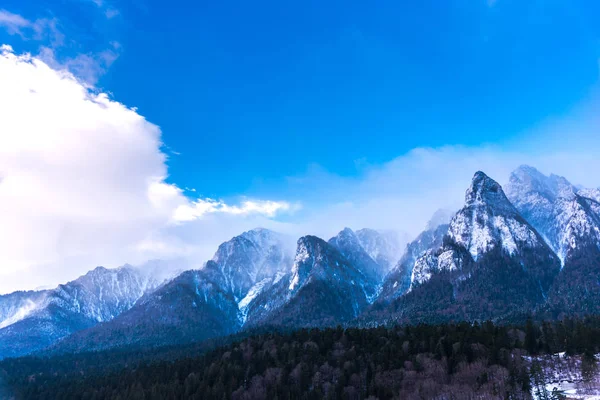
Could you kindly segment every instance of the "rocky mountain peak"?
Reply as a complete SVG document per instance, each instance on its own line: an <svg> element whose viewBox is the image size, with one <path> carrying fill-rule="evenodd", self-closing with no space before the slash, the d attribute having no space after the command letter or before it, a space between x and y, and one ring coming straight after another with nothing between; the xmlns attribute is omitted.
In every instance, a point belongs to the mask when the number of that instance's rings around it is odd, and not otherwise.
<svg viewBox="0 0 600 400"><path fill-rule="evenodd" d="M298 245L289 286L289 290L293 291L302 286L309 279L325 281L335 285L342 281L347 280L346 284L359 285L367 298L374 296L378 281L374 276L377 265L364 251L361 247L350 252L346 255L335 246L315 236L304 236L298 240Z"/></svg>
<svg viewBox="0 0 600 400"><path fill-rule="evenodd" d="M595 243L600 243L600 225L597 212L600 208L594 199L596 191L592 189L578 189L565 178L554 174L547 177L532 167L521 167L512 174L507 189L508 196L523 217L540 232L548 244L564 263L571 253L582 247Z"/></svg>
<svg viewBox="0 0 600 400"><path fill-rule="evenodd" d="M375 285L379 284L383 278L389 267L384 261L380 264L365 250L357 234L347 227L336 236L330 239L328 243L334 247L356 268L368 279ZM373 253L379 253L375 249ZM382 237L377 237L382 241Z"/></svg>
<svg viewBox="0 0 600 400"><path fill-rule="evenodd" d="M361 244L359 239L355 232L351 229L346 227L335 236L331 238L328 242L339 250L344 254L349 252L364 251Z"/></svg>
<svg viewBox="0 0 600 400"><path fill-rule="evenodd" d="M557 175L551 174L549 180L556 194L556 198L561 198L569 200L574 200L576 196L577 191L576 187L569 182L566 178Z"/></svg>
<svg viewBox="0 0 600 400"><path fill-rule="evenodd" d="M305 282L317 262L325 259L327 243L321 239L315 236L307 235L299 239L297 243L297 249L292 269L292 273L289 286L289 290L295 290Z"/></svg>
<svg viewBox="0 0 600 400"><path fill-rule="evenodd" d="M237 300L243 299L255 284L282 271L288 271L291 264L291 255L282 235L264 228L257 228L243 233L220 245L213 258L210 267L218 271L220 275L220 284L231 292Z"/></svg>
<svg viewBox="0 0 600 400"><path fill-rule="evenodd" d="M260 247L267 248L273 246L278 246L283 244L284 238L280 233L264 228L259 227L242 233L239 237L244 238L252 242L256 245Z"/></svg>
<svg viewBox="0 0 600 400"><path fill-rule="evenodd" d="M501 212L507 212L516 213L516 211L506 196L502 188L497 182L486 175L485 173L479 171L475 173L470 186L467 190L465 197L465 207L482 206L491 206Z"/></svg>
<svg viewBox="0 0 600 400"><path fill-rule="evenodd" d="M477 172L470 187L467 191L464 207L455 215L450 224L448 235L455 243L467 249L475 261L483 254L495 248L500 246L510 255L517 253L524 247L530 248L539 245L540 239L536 231L523 219L504 193L501 186L482 172Z"/></svg>
<svg viewBox="0 0 600 400"><path fill-rule="evenodd" d="M522 184L523 186L530 187L535 189L539 192L553 192L548 184L548 178L534 167L526 165L522 165L512 172L509 180L511 184Z"/></svg>
<svg viewBox="0 0 600 400"><path fill-rule="evenodd" d="M552 174L548 177L533 167L524 165L512 172L507 187L507 194L510 199L515 205L526 202L530 202L532 196L536 196L540 198L536 202L540 203L544 201L553 202L558 198L573 199L577 189L564 177Z"/></svg>

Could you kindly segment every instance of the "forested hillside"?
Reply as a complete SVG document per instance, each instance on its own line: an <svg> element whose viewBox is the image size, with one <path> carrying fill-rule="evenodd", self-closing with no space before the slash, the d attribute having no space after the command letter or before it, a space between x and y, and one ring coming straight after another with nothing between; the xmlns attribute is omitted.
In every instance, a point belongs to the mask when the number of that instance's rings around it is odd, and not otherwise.
<svg viewBox="0 0 600 400"><path fill-rule="evenodd" d="M586 369L595 370L594 355L600 347L600 318L534 324L530 321L522 327L497 326L491 323L429 326L425 325L390 328L302 330L290 334L274 333L254 336L203 354L198 354L199 348L188 352L189 357L173 361L154 361L149 363L133 364L122 370L102 371L101 363L107 366L121 360L119 353L103 353L65 357L59 360L27 358L3 361L0 365L1 377L16 399L187 399L361 399L498 398L531 398L533 384L543 384L536 359L543 355L564 352L587 360ZM559 392L546 395L562 398Z"/></svg>

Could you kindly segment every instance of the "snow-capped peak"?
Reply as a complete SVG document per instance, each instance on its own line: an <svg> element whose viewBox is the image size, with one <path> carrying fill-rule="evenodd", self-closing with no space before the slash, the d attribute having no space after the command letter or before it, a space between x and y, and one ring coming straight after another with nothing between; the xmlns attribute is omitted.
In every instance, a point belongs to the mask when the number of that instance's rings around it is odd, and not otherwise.
<svg viewBox="0 0 600 400"><path fill-rule="evenodd" d="M571 253L581 247L594 243L600 246L600 205L598 201L600 197L600 189L578 189L563 177L555 175L546 176L532 167L520 167L511 175L507 190L508 196L525 219L530 223L541 233L548 244L564 263Z"/></svg>
<svg viewBox="0 0 600 400"><path fill-rule="evenodd" d="M83 315L98 322L103 322L111 320L122 312L132 307L139 298L149 291L155 288L159 283L152 276L137 268L127 265L113 269L98 267L77 279L64 285L59 285L57 289L51 291L52 295L48 297L49 301L63 308Z"/></svg>
<svg viewBox="0 0 600 400"><path fill-rule="evenodd" d="M350 258L342 253L336 246L317 237L308 235L299 239L296 255L288 288L291 292L296 291L307 283L316 280L327 282L333 285L337 285L343 282L344 285L358 285L364 293L366 298L372 298L376 291L377 283L366 269L370 268L376 268L376 263L360 248L359 253L351 254Z"/></svg>
<svg viewBox="0 0 600 400"><path fill-rule="evenodd" d="M212 260L214 261L206 266L217 270L220 277L220 284L225 289L231 292L238 301L242 300L253 286L266 278L274 276L279 271L289 271L291 264L291 250L287 243L286 238L282 235L264 228L258 228L243 233L220 245Z"/></svg>
<svg viewBox="0 0 600 400"><path fill-rule="evenodd" d="M508 254L513 255L523 246L533 247L538 244L538 235L520 216L518 212L510 202L499 184L482 172L476 172L471 185L466 193L464 208L459 211L451 221L448 234L454 242L468 250L474 260L497 246L501 246Z"/></svg>
<svg viewBox="0 0 600 400"><path fill-rule="evenodd" d="M494 180L488 177L485 173L479 171L475 173L470 186L467 190L465 196L465 208L486 206L489 207L493 207L495 211L506 212L515 215L517 212L504 193L501 186Z"/></svg>
<svg viewBox="0 0 600 400"><path fill-rule="evenodd" d="M389 268L387 264L383 263L379 263L367 253L360 241L359 237L349 228L345 228L336 236L330 239L328 243L334 247L356 268L368 279L372 281L377 286L382 280ZM373 252L379 252L376 248Z"/></svg>
<svg viewBox="0 0 600 400"><path fill-rule="evenodd" d="M338 235L330 239L330 244L338 244L344 246L350 247L350 246L354 247L363 248L357 236L353 230L347 227L338 233Z"/></svg>
<svg viewBox="0 0 600 400"><path fill-rule="evenodd" d="M77 279L59 286L52 290L19 292L0 297L0 358L8 356L14 357L30 353L49 345L73 333L93 326L100 322L110 321L133 307L142 297L154 289L158 282L141 269L127 266L111 269L98 267Z"/></svg>
<svg viewBox="0 0 600 400"><path fill-rule="evenodd" d="M411 287L416 283L422 283L430 279L433 273L437 271L448 271L463 270L466 264L480 260L482 256L493 250L499 250L509 256L521 259L538 250L546 256L552 257L552 253L534 228L525 221L508 199L500 185L482 172L476 172L471 185L466 192L464 207L456 213L449 225L447 233L447 241L439 248L432 248L428 250L418 258L412 271L411 282ZM465 250L471 255L466 257L460 248Z"/></svg>

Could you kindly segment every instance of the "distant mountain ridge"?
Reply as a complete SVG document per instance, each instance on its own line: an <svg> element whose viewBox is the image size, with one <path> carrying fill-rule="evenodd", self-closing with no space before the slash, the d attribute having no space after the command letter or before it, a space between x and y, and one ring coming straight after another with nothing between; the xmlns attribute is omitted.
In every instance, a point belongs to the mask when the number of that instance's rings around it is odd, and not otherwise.
<svg viewBox="0 0 600 400"><path fill-rule="evenodd" d="M564 263L578 247L583 246L594 245L600 248L600 189L578 189L563 177L552 175L548 177L531 167L521 166L511 174L510 181L507 188L508 195L515 206L524 217L543 234L549 244Z"/></svg>
<svg viewBox="0 0 600 400"><path fill-rule="evenodd" d="M545 309L547 318L556 318L564 316L595 314L600 312L600 189L579 189L565 178L554 175L546 176L530 166L520 166L511 176L508 188L508 195L519 210L544 236L561 260L563 268L551 291Z"/></svg>
<svg viewBox="0 0 600 400"><path fill-rule="evenodd" d="M287 252L285 243L277 233L262 229L256 229L237 236L219 246L215 256L200 270L186 272L139 300L135 306L115 319L75 334L56 345L52 351L72 351L95 350L124 346L144 346L178 344L231 334L245 328L266 325L313 327L332 325L351 321L370 304L376 296L385 268L376 263L364 250L351 230L347 229L331 240L336 246L313 236L306 236L298 239L296 253L293 259ZM348 252L348 257L341 254L341 247Z"/></svg>
<svg viewBox="0 0 600 400"><path fill-rule="evenodd" d="M133 306L138 299L158 285L154 279L134 267L125 266L115 269L97 268L77 279L54 289L35 292L20 292L10 295L0 296L0 315L5 316L0 324L0 358L18 356L42 349L75 332L91 327L98 323L111 320Z"/></svg>
<svg viewBox="0 0 600 400"><path fill-rule="evenodd" d="M245 232L220 245L212 258L200 270L189 270L162 284L149 280L128 267L117 270L96 269L75 281L52 290L14 293L0 297L0 358L31 353L46 348L55 353L97 350L128 346L152 347L193 342L262 327L280 327L291 328L426 322L430 323L466 320L514 321L533 314L545 318L557 318L570 314L600 313L600 190L580 188L555 175L546 176L531 167L522 166L513 172L505 190L484 172L476 172L465 194L464 206L456 212L441 210L435 213L421 234L400 251L398 235L366 228L356 231L346 228L327 241L310 235L298 239L295 250L289 244L289 238L267 229L259 228Z"/></svg>
<svg viewBox="0 0 600 400"><path fill-rule="evenodd" d="M275 276L289 272L291 265L291 256L288 252L283 236L268 230L259 228L241 234L220 245L212 259L208 261L202 269L186 271L142 298L130 309L118 317L104 324L99 324L83 332L79 332L60 344L61 348L71 351L88 350L97 350L121 346L144 346L165 345L190 342L233 333L239 330L246 321L248 296L257 291L257 284L263 283Z"/></svg>

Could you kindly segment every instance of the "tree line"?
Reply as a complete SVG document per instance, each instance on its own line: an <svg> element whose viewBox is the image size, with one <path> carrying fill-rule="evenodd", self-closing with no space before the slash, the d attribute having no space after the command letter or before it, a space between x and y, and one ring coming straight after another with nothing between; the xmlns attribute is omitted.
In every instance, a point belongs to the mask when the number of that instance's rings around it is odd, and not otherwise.
<svg viewBox="0 0 600 400"><path fill-rule="evenodd" d="M188 356L165 360L124 361L123 353L94 353L43 359L31 357L0 362L0 377L15 399L67 399L106 400L203 399L209 400L296 399L528 399L540 374L537 364L531 362L531 356L566 352L573 355L588 355L591 360L600 348L600 317L539 323L529 320L522 326L495 325L491 322L367 328L304 329L289 333L274 332L255 335L200 354L189 351ZM549 398L561 398L559 394L548 394Z"/></svg>

